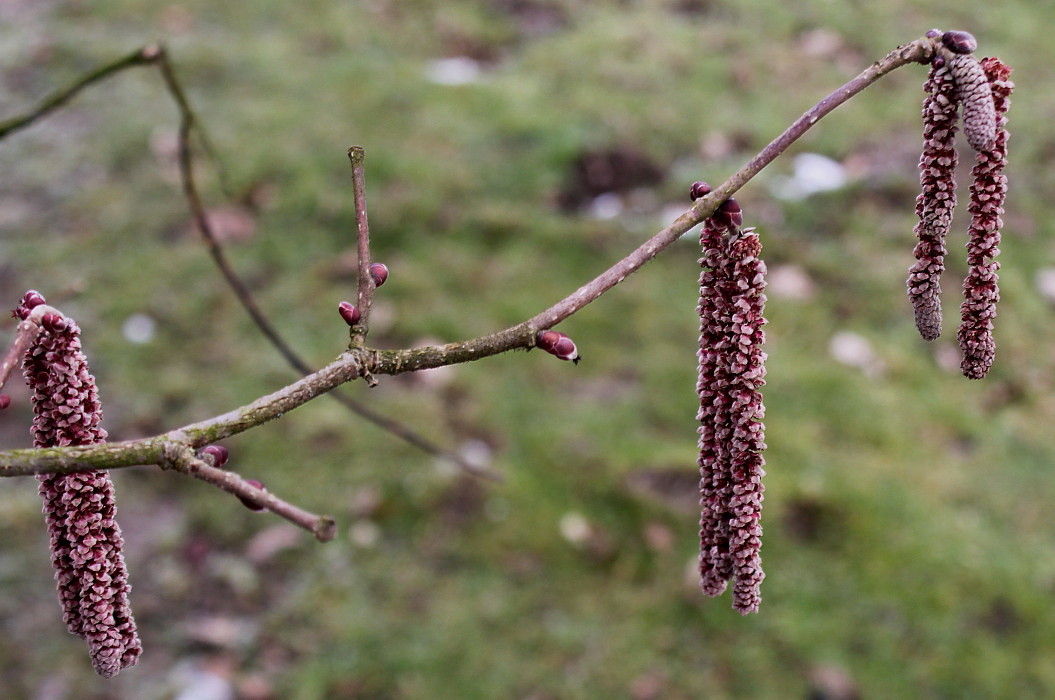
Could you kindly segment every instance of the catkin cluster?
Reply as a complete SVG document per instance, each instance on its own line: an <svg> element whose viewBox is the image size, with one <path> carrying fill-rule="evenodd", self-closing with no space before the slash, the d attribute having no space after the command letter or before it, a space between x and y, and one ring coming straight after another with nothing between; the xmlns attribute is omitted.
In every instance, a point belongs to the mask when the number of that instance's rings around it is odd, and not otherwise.
<svg viewBox="0 0 1055 700"><path fill-rule="evenodd" d="M924 88L926 95L923 106L924 144L920 164L921 193L917 199L916 210L919 220L915 230L918 241L914 251L916 261L909 271L907 286L920 333L925 340L935 340L941 333L940 277L944 269L945 241L956 202L955 187L956 152L954 138L961 115L965 138L976 153L976 164L973 168L969 210L972 216L967 247L968 272L964 284L964 301L961 305L961 322L957 335L962 354L961 370L967 378L980 379L988 373L996 353L992 332L999 294L997 253L1008 181L1003 173L1007 160L1006 114L1013 85L1009 79L1010 69L994 57L978 61L972 54L978 44L967 32L933 32L929 35L943 41L936 49Z"/></svg>

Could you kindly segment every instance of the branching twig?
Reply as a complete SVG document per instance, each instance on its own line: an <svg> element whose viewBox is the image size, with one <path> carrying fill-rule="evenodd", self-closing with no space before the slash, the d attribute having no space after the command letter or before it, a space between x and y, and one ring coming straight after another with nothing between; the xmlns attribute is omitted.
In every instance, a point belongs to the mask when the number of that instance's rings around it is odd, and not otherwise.
<svg viewBox="0 0 1055 700"><path fill-rule="evenodd" d="M163 449L164 458L160 466L164 469L171 469L209 483L237 497L247 503L268 510L313 534L321 542L331 541L336 535L336 525L333 519L327 516L320 516L301 509L250 483L234 472L215 467L196 457L194 452L188 445L177 443L169 443Z"/></svg>
<svg viewBox="0 0 1055 700"><path fill-rule="evenodd" d="M139 464L161 464L164 446L175 441L195 448L237 433L275 418L333 388L368 373L398 374L470 361L520 348L534 347L537 330L554 326L625 279L708 215L825 115L885 74L911 62L925 62L932 55L934 44L925 38L899 48L818 103L733 176L626 257L564 299L526 321L500 332L461 342L403 350L350 349L327 366L292 384L239 409L154 438L84 447L49 448L0 452L0 477L49 472L66 473Z"/></svg>
<svg viewBox="0 0 1055 700"><path fill-rule="evenodd" d="M193 218L212 259L250 317L264 335L294 369L306 377L313 371L280 335L257 304L252 294L230 264L223 249L214 233L195 182L190 141L192 132L197 134L206 152L220 168L222 180L223 169L205 132L200 125L164 48L156 45L150 45L95 69L71 85L54 93L28 112L0 123L0 139L20 129L28 127L67 102L83 89L129 67L151 64L158 67L166 89L176 104L180 119L178 134L178 163L182 188ZM350 411L428 454L450 462L467 473L496 482L503 481L502 475L493 470L471 464L459 455L439 446L400 422L378 413L347 396L337 392L331 395ZM362 201L362 227L365 228L365 201L357 193L357 216ZM360 280L365 276L369 283L369 274L360 270ZM365 334L365 312L362 326Z"/></svg>

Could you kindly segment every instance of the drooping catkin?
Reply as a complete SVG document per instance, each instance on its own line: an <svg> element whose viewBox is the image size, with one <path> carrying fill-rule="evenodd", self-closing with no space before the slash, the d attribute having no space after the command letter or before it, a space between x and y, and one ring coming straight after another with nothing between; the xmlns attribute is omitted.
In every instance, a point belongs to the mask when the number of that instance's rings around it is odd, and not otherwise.
<svg viewBox="0 0 1055 700"><path fill-rule="evenodd" d="M930 342L940 336L942 322L940 277L944 270L945 240L951 224L956 201L955 170L958 158L955 143L958 122L956 91L953 75L945 61L933 63L923 89L926 93L922 113L924 123L923 148L919 164L921 192L916 201L916 211L919 221L914 229L918 242L914 250L915 264L910 268L907 284L908 295L913 307L916 325L922 337Z"/></svg>
<svg viewBox="0 0 1055 700"><path fill-rule="evenodd" d="M999 252L1001 216L1007 191L1007 179L1004 172L1007 162L1007 113L1014 84L1009 79L1011 69L996 58L984 58L980 64L991 90L997 122L997 126L992 148L978 153L972 173L973 179L969 209L972 215L967 246L968 272L963 285L964 301L961 305L961 323L957 334L963 357L960 368L969 379L982 379L988 372L995 357L995 342L993 336L993 324L999 299L998 272L1000 265L995 259Z"/></svg>
<svg viewBox="0 0 1055 700"><path fill-rule="evenodd" d="M762 349L764 343L765 263L758 257L762 246L756 232L739 230L739 208L731 218L729 208L705 221L700 241L703 248L699 311L701 322L698 392L700 400L699 463L701 472L700 571L702 591L714 597L724 591L729 580L733 580L733 607L743 614L758 611L763 574L760 555L762 529L760 523L763 494L764 409L759 389L764 384L766 356Z"/></svg>
<svg viewBox="0 0 1055 700"><path fill-rule="evenodd" d="M43 475L37 478L48 530L59 598L68 631L86 640L95 671L107 679L137 662L142 649L128 601L130 588L123 553L123 538L115 517L116 511L112 481L104 470L62 475ZM23 370L31 390L34 409L34 445L41 447L94 444L105 441L107 434L100 424L102 414L96 386L80 346L79 329L72 320L46 313L41 320L42 331L24 357ZM25 320L30 310L24 302L14 313Z"/></svg>

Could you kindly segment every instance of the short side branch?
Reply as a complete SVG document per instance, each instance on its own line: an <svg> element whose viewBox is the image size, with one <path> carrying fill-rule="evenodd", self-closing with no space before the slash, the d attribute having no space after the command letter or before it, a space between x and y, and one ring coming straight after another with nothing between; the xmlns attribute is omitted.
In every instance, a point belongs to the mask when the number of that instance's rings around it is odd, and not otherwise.
<svg viewBox="0 0 1055 700"><path fill-rule="evenodd" d="M213 466L196 457L192 449L188 446L171 443L164 449L164 460L160 466L188 475L211 484L237 497L246 503L269 511L310 532L322 543L334 539L336 532L336 525L333 518L314 514L297 507L279 498L267 491L251 484L236 473Z"/></svg>

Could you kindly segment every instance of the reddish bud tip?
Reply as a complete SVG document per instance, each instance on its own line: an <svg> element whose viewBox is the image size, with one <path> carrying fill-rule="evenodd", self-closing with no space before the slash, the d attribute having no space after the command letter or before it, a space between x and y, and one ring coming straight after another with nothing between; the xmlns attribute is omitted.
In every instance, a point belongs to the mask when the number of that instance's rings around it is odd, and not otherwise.
<svg viewBox="0 0 1055 700"><path fill-rule="evenodd" d="M930 30L925 34L929 38L937 38L942 36L943 34L942 30L935 28Z"/></svg>
<svg viewBox="0 0 1055 700"><path fill-rule="evenodd" d="M357 307L346 301L341 301L338 307L339 313L349 326L353 326L358 323L361 317L361 314Z"/></svg>
<svg viewBox="0 0 1055 700"><path fill-rule="evenodd" d="M935 56L931 62L934 68L941 68L945 66L946 62L944 56Z"/></svg>
<svg viewBox="0 0 1055 700"><path fill-rule="evenodd" d="M0 410L3 410L9 407L11 403L11 399L9 395L0 394Z"/></svg>
<svg viewBox="0 0 1055 700"><path fill-rule="evenodd" d="M959 54L969 54L974 52L977 48L977 41L973 35L966 31L946 31L942 36L942 42L951 52Z"/></svg>
<svg viewBox="0 0 1055 700"><path fill-rule="evenodd" d="M389 274L388 268L382 263L372 263L369 267L369 273L376 287L382 286L387 279Z"/></svg>
<svg viewBox="0 0 1055 700"><path fill-rule="evenodd" d="M262 506L252 502L244 498L238 497L242 504L251 510L256 511L267 510ZM259 480L253 479L245 479L244 481L248 484L258 489L266 491L263 485Z"/></svg>
<svg viewBox="0 0 1055 700"><path fill-rule="evenodd" d="M56 333L64 331L68 326L67 320L59 314L53 313L46 313L41 318L41 326L48 332Z"/></svg>
<svg viewBox="0 0 1055 700"><path fill-rule="evenodd" d="M712 190L711 186L707 183L702 181L697 181L692 184L690 188L690 197L693 202L711 192Z"/></svg>
<svg viewBox="0 0 1055 700"><path fill-rule="evenodd" d="M211 461L212 465L216 467L223 467L227 462L229 457L229 453L228 449L220 445L208 445L200 451L200 456L208 461Z"/></svg>
<svg viewBox="0 0 1055 700"><path fill-rule="evenodd" d="M578 363L580 359L575 343L565 334L551 330L546 330L538 333L536 341L536 346L561 359Z"/></svg>
<svg viewBox="0 0 1055 700"><path fill-rule="evenodd" d="M555 343L553 354L560 359L568 361L573 361L577 364L580 358L575 343L567 336L562 334L562 337Z"/></svg>

